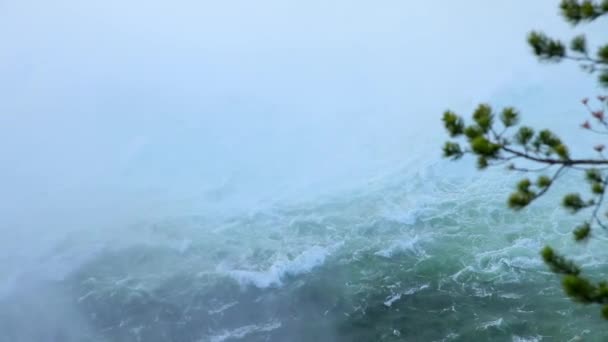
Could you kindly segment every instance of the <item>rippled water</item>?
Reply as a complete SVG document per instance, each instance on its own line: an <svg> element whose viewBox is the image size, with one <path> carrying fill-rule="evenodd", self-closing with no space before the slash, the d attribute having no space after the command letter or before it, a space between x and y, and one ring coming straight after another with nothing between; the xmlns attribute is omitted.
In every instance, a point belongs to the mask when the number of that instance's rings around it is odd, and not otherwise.
<svg viewBox="0 0 608 342"><path fill-rule="evenodd" d="M513 181L495 174L473 180L453 182L428 176L390 176L347 191L233 215L187 215L143 222L128 228L129 234L140 238L101 241L84 233L73 234L39 262L46 268L68 263L75 266L52 281L24 282L31 274L16 280L0 306L1 341L466 341L605 341L606 323L600 318L598 308L575 305L563 296L556 276L548 272L537 253L547 242L573 255L589 269L604 274L607 251L601 233L590 245L574 246L568 233L575 221L556 207L550 198L519 214L505 209L505 195Z"/></svg>

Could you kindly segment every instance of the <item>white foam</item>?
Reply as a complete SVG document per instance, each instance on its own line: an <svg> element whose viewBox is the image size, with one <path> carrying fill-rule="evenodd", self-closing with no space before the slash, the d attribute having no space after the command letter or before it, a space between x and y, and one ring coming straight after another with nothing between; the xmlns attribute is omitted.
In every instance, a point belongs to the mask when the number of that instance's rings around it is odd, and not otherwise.
<svg viewBox="0 0 608 342"><path fill-rule="evenodd" d="M451 341L456 339L461 335L459 335L455 333L449 333L447 336L440 340L435 341L438 342L446 342Z"/></svg>
<svg viewBox="0 0 608 342"><path fill-rule="evenodd" d="M210 315L222 313L224 311L238 304L238 302L236 301L234 301L221 306L215 309L208 310L208 312Z"/></svg>
<svg viewBox="0 0 608 342"><path fill-rule="evenodd" d="M474 271L473 267L469 265L470 266L467 266L455 273L456 274L451 275L451 279L456 282L458 282L458 278L464 273L466 272L470 272Z"/></svg>
<svg viewBox="0 0 608 342"><path fill-rule="evenodd" d="M418 219L419 215L422 210L421 209L415 210L410 210L408 211L397 208L393 210L388 210L383 213L383 217L390 220L407 225L411 225L415 224L417 219Z"/></svg>
<svg viewBox="0 0 608 342"><path fill-rule="evenodd" d="M373 254L386 258L390 258L395 255L399 253L405 252L409 252L413 253L417 256L426 256L425 252L419 245L421 239L417 236L402 239L395 241L386 248L378 251Z"/></svg>
<svg viewBox="0 0 608 342"><path fill-rule="evenodd" d="M514 335L512 339L513 342L539 342L542 340L542 336L523 337L522 337L515 335Z"/></svg>
<svg viewBox="0 0 608 342"><path fill-rule="evenodd" d="M280 260L273 263L267 270L261 271L239 270L232 270L227 272L230 276L236 280L242 285L252 285L259 288L278 287L283 284L283 279L287 276L294 276L306 273L323 264L326 259L339 244L328 248L318 246L314 246L303 252L292 260Z"/></svg>
<svg viewBox="0 0 608 342"><path fill-rule="evenodd" d="M503 323L503 318L498 318L497 320L485 322L479 325L477 329L478 330L486 330L491 327L500 327Z"/></svg>
<svg viewBox="0 0 608 342"><path fill-rule="evenodd" d="M268 332L280 328L282 324L278 321L272 321L263 325L248 325L237 328L233 330L223 332L217 335L211 336L209 339L210 342L222 342L229 339L241 339L253 333L264 332Z"/></svg>
<svg viewBox="0 0 608 342"><path fill-rule="evenodd" d="M474 282L471 288L475 291L474 292L473 296L481 298L489 297L493 295L493 291L482 287L479 287L479 284L475 283Z"/></svg>
<svg viewBox="0 0 608 342"><path fill-rule="evenodd" d="M523 297L523 295L514 293L503 293L505 294L500 294L499 297L509 299L519 299Z"/></svg>
<svg viewBox="0 0 608 342"><path fill-rule="evenodd" d="M402 295L401 293L391 296L388 300L387 299L384 303L385 306L390 307L391 307L393 303L401 299Z"/></svg>
<svg viewBox="0 0 608 342"><path fill-rule="evenodd" d="M425 289L428 288L429 288L429 284L424 284L419 287L410 289L403 293L406 295L410 295Z"/></svg>
<svg viewBox="0 0 608 342"><path fill-rule="evenodd" d="M425 284L418 287L414 287L409 289L404 292L401 292L393 295L387 298L387 299L383 304L388 307L392 307L393 303L401 299L403 294L404 295L411 295L415 293L425 289L429 287L429 284Z"/></svg>

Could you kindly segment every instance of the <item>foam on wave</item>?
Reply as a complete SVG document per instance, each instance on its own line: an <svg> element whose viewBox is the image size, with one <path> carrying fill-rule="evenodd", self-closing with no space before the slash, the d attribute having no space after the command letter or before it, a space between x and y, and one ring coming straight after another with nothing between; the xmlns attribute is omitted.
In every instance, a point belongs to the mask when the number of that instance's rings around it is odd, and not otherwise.
<svg viewBox="0 0 608 342"><path fill-rule="evenodd" d="M309 272L325 263L326 259L331 255L333 251L341 245L341 244L328 247L314 246L306 250L296 257L291 260L283 259L274 262L268 269L259 271L245 270L233 270L227 271L228 275L244 286L251 285L260 288L277 287L282 286L285 278L289 276L295 276Z"/></svg>

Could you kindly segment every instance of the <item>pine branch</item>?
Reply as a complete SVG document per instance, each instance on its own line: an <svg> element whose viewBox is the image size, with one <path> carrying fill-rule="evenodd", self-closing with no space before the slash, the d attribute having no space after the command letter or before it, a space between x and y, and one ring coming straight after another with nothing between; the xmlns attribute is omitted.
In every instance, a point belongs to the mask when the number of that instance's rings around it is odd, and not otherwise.
<svg viewBox="0 0 608 342"><path fill-rule="evenodd" d="M608 160L598 159L568 159L542 158L533 156L523 152L512 149L506 146L502 146L502 149L507 152L511 153L522 158L541 163L553 165L562 165L566 166L581 165L608 165Z"/></svg>

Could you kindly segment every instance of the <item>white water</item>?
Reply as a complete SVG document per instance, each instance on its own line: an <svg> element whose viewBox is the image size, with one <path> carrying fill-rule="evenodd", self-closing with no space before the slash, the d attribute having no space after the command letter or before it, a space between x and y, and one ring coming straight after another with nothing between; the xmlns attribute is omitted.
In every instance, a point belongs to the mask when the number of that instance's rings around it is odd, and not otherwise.
<svg viewBox="0 0 608 342"><path fill-rule="evenodd" d="M551 126L585 153L597 141L575 130L585 115L578 104L580 97L595 95L593 82L574 67L538 66L523 43L525 35L543 17L543 27L555 34L572 35L571 30L547 10L548 3L516 1L489 7L482 1L424 3L327 1L194 2L53 1L22 0L1 4L0 37L5 44L0 59L0 186L0 300L0 327L8 341L160 340L207 341L282 339L352 340L349 330L374 341L416 337L426 331L435 340L479 339L536 340L559 324L566 339L599 333L593 317L581 331L568 315L598 312L580 309L561 297L557 280L546 273L537 251L549 242L599 273L605 265L605 235L597 234L588 246L573 246L569 235L575 221L556 208L557 193L518 216L506 210L503 202L516 179L500 173L478 174L467 159L456 165L438 159L444 139L439 116L448 107L468 114L479 101L520 107L527 123ZM535 327L524 324L534 314ZM410 324L414 311L422 319Z"/></svg>

